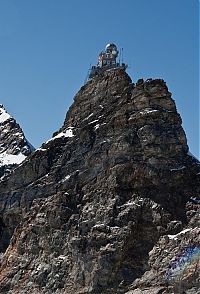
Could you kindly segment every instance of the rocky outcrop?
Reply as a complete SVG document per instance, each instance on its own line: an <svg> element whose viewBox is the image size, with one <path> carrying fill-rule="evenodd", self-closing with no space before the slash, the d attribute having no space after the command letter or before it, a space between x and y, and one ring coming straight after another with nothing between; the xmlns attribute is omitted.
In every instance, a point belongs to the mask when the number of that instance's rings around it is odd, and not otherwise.
<svg viewBox="0 0 200 294"><path fill-rule="evenodd" d="M10 115L2 105L0 105L0 180L1 182L10 176L11 172L18 166L34 151L34 147L28 142L21 128L14 118ZM0 245L0 249L7 247L10 238L11 232L9 236L4 237L4 233L2 231L5 226L3 219L0 216L0 235L3 233L2 237L2 241ZM4 207L7 201L5 198L3 201L4 204L1 207L1 214L4 210ZM16 193L11 189L14 187L10 186L9 188L12 194ZM13 229L18 223L11 225ZM3 195L0 196L3 197Z"/></svg>
<svg viewBox="0 0 200 294"><path fill-rule="evenodd" d="M134 85L123 69L112 69L91 80L81 88L68 112L63 126L53 137L24 161L0 186L0 206L2 210L2 250L6 252L2 255L0 279L0 293L7 293L68 293L126 293L173 293L174 289L183 290L175 284L170 284L165 275L169 269L169 265L178 252L177 243L185 228L187 238L182 241L180 249L183 250L189 243L189 230L193 235L194 246L198 246L199 206L191 202L192 197L199 197L200 165L189 153L185 135L181 125L181 120L164 80L140 80ZM186 290L197 289L196 271L187 281Z"/></svg>
<svg viewBox="0 0 200 294"><path fill-rule="evenodd" d="M30 154L35 149L27 141L22 130L18 124L16 123L15 119L8 114L3 106L4 105L0 105L0 176L1 178L6 176Z"/></svg>

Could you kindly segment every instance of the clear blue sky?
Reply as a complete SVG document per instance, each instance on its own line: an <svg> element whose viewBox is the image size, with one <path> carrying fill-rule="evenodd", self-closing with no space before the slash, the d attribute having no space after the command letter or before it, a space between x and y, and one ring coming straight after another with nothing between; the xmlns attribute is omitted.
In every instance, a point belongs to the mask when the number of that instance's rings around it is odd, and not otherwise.
<svg viewBox="0 0 200 294"><path fill-rule="evenodd" d="M199 78L198 74L199 64L198 52L199 40L199 28L198 17L199 13L198 0L118 0L113 1L99 0L0 0L0 101L21 125L29 141L36 147L51 137L53 132L60 128L63 123L67 109L71 105L74 95L83 84L90 64L96 64L98 53L111 41L124 48L124 60L130 65L128 72L134 82L141 78L163 78L166 82L176 101L177 108L182 117L191 152L199 158Z"/></svg>

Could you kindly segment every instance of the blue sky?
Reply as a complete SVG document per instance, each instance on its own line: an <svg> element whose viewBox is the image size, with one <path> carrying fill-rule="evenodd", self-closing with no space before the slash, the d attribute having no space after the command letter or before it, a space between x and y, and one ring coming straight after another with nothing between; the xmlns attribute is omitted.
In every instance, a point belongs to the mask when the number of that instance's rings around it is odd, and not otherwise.
<svg viewBox="0 0 200 294"><path fill-rule="evenodd" d="M192 0L122 0L115 1L75 0L71 1L63 0L0 0L0 101L21 125L28 139L35 147L39 147L42 143L51 137L53 132L60 128L63 123L67 109L71 104L75 94L83 84L90 64L96 64L98 53L111 41L124 48L124 61L129 64L128 72L134 82L141 78L164 78L176 102L178 111L181 115L183 120L183 126L186 132L191 152L199 158L199 78L198 74L199 66L199 27L198 18L199 12L198 1Z"/></svg>

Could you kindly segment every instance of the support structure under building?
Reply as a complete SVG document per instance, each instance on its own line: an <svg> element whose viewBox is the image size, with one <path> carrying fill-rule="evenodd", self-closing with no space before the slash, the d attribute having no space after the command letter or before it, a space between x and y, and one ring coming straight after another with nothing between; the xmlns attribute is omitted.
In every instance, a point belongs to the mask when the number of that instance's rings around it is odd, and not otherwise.
<svg viewBox="0 0 200 294"><path fill-rule="evenodd" d="M116 68L123 68L124 70L128 67L127 66L124 62L120 63L120 58L118 62L118 60L119 52L116 45L112 43L106 45L105 51L100 53L98 58L98 62L96 66L92 66L90 70L89 77L89 79L99 75L105 71L109 69Z"/></svg>

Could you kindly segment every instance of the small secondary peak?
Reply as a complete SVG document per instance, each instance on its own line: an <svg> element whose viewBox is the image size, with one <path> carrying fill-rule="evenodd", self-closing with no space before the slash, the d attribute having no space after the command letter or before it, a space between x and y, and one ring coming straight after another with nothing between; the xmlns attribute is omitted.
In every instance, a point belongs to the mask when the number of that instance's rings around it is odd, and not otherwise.
<svg viewBox="0 0 200 294"><path fill-rule="evenodd" d="M19 125L16 121L6 110L2 104L0 104L0 180L2 180L5 176L9 175L11 171L19 165L27 156L31 154L34 149L25 137L23 131Z"/></svg>
<svg viewBox="0 0 200 294"><path fill-rule="evenodd" d="M110 43L106 45L105 50L106 51L101 51L98 57L98 62L96 66L92 66L90 70L89 77L89 79L99 75L103 73L105 71L109 69L117 68L121 68L125 70L127 67L128 66L124 63L123 62L123 47L119 52L117 48L117 47L114 43ZM122 63L121 60L120 60L122 57Z"/></svg>

